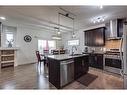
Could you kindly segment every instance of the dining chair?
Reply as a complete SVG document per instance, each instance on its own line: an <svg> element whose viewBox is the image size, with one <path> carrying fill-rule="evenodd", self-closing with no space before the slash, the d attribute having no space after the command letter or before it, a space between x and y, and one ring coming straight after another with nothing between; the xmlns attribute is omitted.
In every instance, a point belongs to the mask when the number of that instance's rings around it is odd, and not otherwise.
<svg viewBox="0 0 127 95"><path fill-rule="evenodd" d="M45 56L44 55L40 55L39 51L36 51L36 54L38 62L38 67L40 64L40 68L41 68L41 64L43 61L45 67L46 61Z"/></svg>

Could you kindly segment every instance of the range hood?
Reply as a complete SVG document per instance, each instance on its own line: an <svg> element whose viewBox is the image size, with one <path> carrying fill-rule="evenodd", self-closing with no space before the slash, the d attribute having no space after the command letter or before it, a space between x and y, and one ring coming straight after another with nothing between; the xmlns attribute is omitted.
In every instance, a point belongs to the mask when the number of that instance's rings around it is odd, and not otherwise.
<svg viewBox="0 0 127 95"><path fill-rule="evenodd" d="M119 35L119 31L120 33L119 28L120 30L119 22L118 21L120 20L116 19L114 20L110 20L109 25L109 39L108 37L109 40L114 39L121 39L121 37Z"/></svg>

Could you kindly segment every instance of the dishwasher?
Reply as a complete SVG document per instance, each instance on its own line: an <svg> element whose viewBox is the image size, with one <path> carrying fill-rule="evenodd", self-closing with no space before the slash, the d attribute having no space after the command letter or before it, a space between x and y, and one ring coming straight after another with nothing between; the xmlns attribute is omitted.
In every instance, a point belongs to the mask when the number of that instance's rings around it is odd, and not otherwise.
<svg viewBox="0 0 127 95"><path fill-rule="evenodd" d="M74 79L74 59L67 59L69 60L61 61L60 64L60 85L61 87L73 81Z"/></svg>

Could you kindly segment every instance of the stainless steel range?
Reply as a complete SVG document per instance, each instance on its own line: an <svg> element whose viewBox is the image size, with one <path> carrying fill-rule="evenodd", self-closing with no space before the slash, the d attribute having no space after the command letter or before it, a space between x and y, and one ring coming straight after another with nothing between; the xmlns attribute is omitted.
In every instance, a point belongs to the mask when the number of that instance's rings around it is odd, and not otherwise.
<svg viewBox="0 0 127 95"><path fill-rule="evenodd" d="M121 58L121 54L119 50L120 49L110 49L110 51L106 51L106 53L104 55L104 70L114 73L119 74L121 74L122 66L123 65L122 62Z"/></svg>

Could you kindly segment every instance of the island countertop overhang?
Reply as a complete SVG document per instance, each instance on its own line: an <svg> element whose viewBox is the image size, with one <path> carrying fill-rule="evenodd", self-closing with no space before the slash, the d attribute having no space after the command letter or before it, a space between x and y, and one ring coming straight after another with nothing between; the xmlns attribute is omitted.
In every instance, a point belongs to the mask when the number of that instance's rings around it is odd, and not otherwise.
<svg viewBox="0 0 127 95"><path fill-rule="evenodd" d="M72 59L78 57L88 56L90 54L86 54L76 55L72 56L68 54L62 54L58 55L49 55L46 57L56 60L61 61L69 59Z"/></svg>

